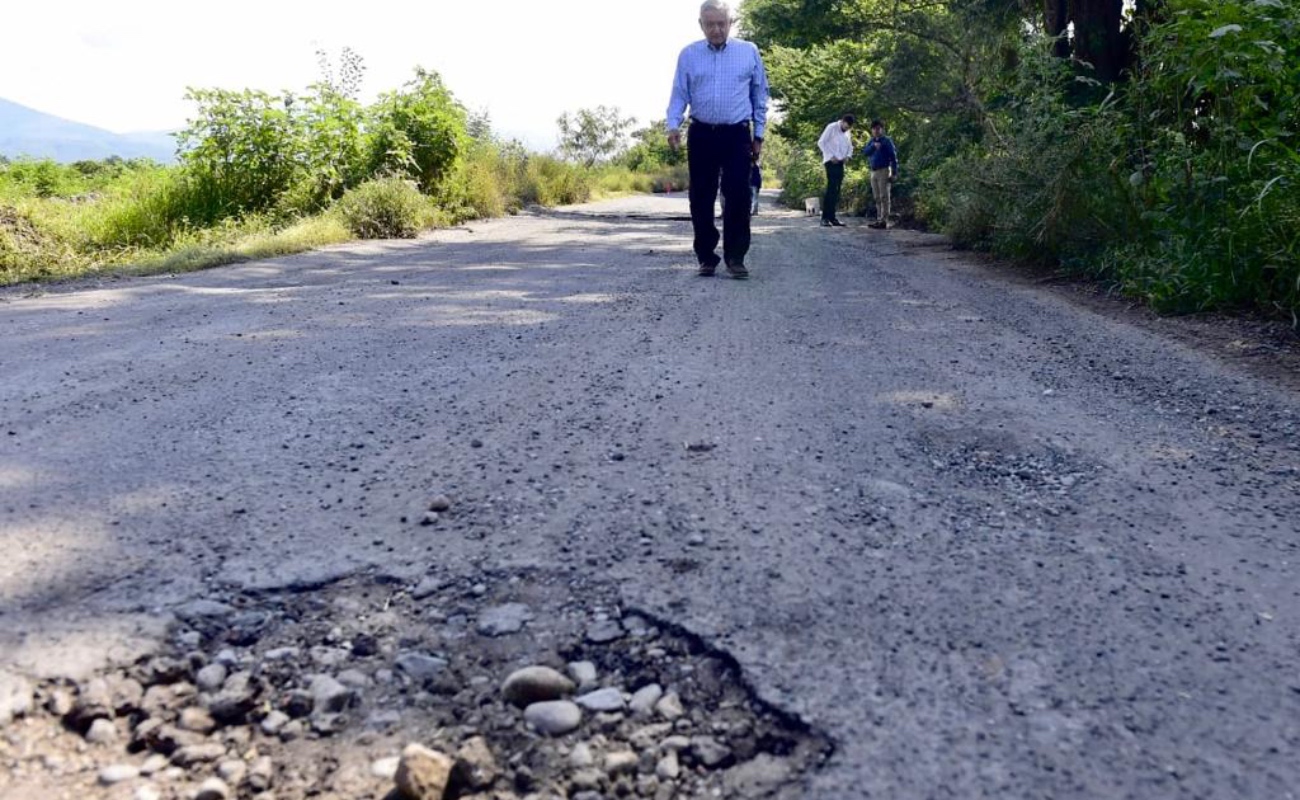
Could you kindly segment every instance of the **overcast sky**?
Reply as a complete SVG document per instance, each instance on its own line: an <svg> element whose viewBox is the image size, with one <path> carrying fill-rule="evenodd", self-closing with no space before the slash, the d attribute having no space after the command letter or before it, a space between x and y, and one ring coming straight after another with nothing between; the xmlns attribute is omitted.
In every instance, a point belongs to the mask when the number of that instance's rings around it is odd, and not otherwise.
<svg viewBox="0 0 1300 800"><path fill-rule="evenodd" d="M318 76L315 52L323 47L335 58L344 45L361 54L367 66L364 100L403 84L417 65L438 71L456 96L470 109L489 111L495 129L543 150L555 145L555 119L564 111L601 104L616 106L644 123L664 116L676 55L687 42L703 37L697 25L699 0L434 0L420 3L403 0L228 0L213 4L152 0L53 0L46 2L3 0L3 44L0 48L0 97L52 114L119 132L174 129L183 125L191 108L182 100L186 86L301 90Z"/></svg>

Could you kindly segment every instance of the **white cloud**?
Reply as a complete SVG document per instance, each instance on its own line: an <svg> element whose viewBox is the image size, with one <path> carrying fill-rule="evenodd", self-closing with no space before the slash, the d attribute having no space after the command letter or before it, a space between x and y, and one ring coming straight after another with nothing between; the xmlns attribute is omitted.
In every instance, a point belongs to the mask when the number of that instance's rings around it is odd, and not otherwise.
<svg viewBox="0 0 1300 800"><path fill-rule="evenodd" d="M645 123L664 115L676 53L684 44L701 36L695 22L700 0L487 0L435 0L418 5L400 0L321 1L229 0L220 4L185 4L152 0L121 0L112 4L67 0L55 3L6 3L4 48L0 48L0 96L47 112L118 131L169 129L182 125L190 108L182 99L186 86L299 90L317 76L315 51L322 47L335 56L346 45L366 59L366 98L401 85L418 65L439 71L453 91L470 109L488 109L496 129L526 135L532 145L552 143L556 119L563 111L600 104L616 106Z"/></svg>

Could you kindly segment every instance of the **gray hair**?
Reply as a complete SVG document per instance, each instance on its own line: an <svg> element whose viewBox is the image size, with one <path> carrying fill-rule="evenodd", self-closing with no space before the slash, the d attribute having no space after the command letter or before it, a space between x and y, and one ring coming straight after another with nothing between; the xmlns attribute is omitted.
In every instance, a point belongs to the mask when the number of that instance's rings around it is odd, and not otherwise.
<svg viewBox="0 0 1300 800"><path fill-rule="evenodd" d="M734 16L729 3L724 0L705 0L700 7L700 11L701 19L707 11L715 10L724 12L729 20L733 20Z"/></svg>

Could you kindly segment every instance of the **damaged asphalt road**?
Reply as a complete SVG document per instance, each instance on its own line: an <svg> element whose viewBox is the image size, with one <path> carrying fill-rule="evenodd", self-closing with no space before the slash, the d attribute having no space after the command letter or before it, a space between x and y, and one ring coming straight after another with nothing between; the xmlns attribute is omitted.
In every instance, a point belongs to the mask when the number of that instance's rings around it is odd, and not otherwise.
<svg viewBox="0 0 1300 800"><path fill-rule="evenodd" d="M836 749L829 763L806 778L806 797L1288 798L1300 787L1300 580L1300 401L1293 392L1056 293L1002 277L917 233L819 229L799 215L766 214L757 218L749 283L695 277L682 198L645 198L481 223L411 242L361 244L190 275L6 291L0 310L0 666L36 677L87 672L148 650L169 608L208 594L316 587L369 569L401 582L427 575L540 570L589 576L615 585L626 603L695 633L735 658L760 697L827 734ZM426 520L430 499L442 494L451 507Z"/></svg>

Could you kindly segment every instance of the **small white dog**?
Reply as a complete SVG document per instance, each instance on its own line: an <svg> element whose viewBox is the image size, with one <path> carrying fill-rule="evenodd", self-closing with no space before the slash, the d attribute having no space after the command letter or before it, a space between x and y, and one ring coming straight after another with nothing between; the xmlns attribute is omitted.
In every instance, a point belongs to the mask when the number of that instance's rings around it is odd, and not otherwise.
<svg viewBox="0 0 1300 800"><path fill-rule="evenodd" d="M804 199L805 210L805 214L809 216L818 215L821 213L821 197L810 197Z"/></svg>

